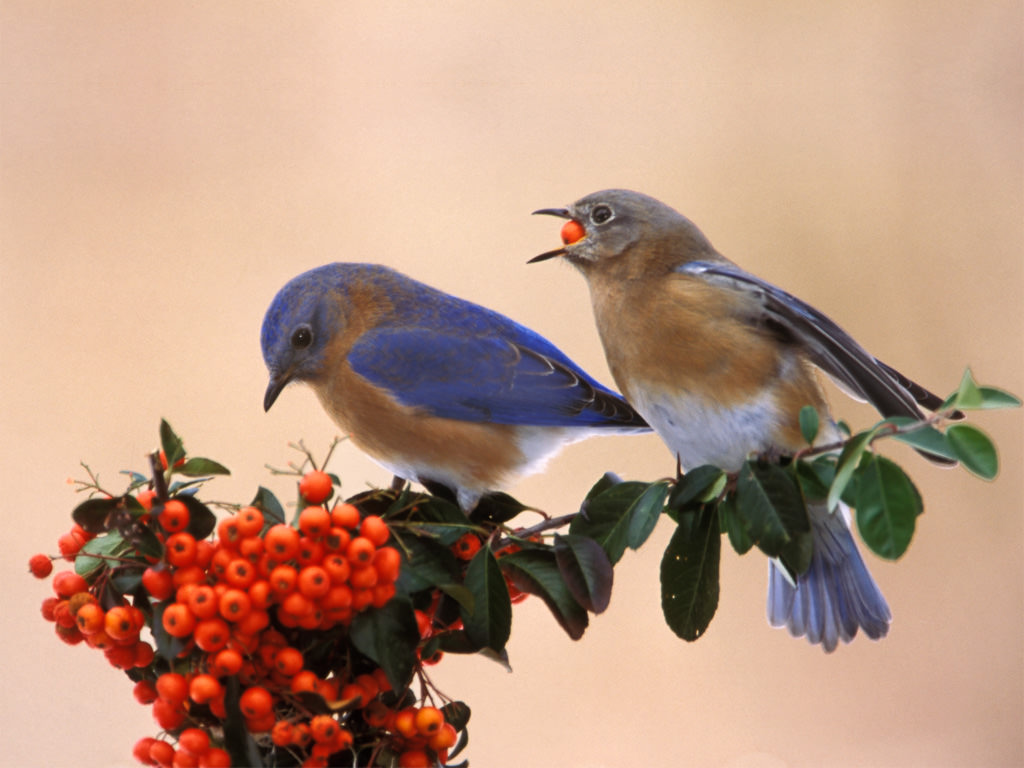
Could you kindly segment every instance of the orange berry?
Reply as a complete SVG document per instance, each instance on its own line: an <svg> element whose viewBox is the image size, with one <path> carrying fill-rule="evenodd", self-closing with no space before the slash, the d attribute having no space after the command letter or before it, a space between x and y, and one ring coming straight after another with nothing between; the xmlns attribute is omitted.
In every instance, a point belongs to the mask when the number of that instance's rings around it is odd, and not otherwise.
<svg viewBox="0 0 1024 768"><path fill-rule="evenodd" d="M343 686L339 692L339 696L342 701L348 702L348 705L357 708L361 708L367 704L370 700L365 689L357 683L353 682Z"/></svg>
<svg viewBox="0 0 1024 768"><path fill-rule="evenodd" d="M254 537L260 533L264 524L264 515L258 508L250 506L240 509L236 516L238 534L243 538Z"/></svg>
<svg viewBox="0 0 1024 768"><path fill-rule="evenodd" d="M155 686L152 681L144 679L136 683L133 688L133 695L137 702L144 705L152 704L158 698L158 694Z"/></svg>
<svg viewBox="0 0 1024 768"><path fill-rule="evenodd" d="M310 721L310 729L313 740L318 743L329 743L336 739L341 729L337 720L333 716L321 714L313 717Z"/></svg>
<svg viewBox="0 0 1024 768"><path fill-rule="evenodd" d="M198 585L193 589L188 590L186 603L197 619L202 620L213 618L218 614L218 601L213 587L206 585Z"/></svg>
<svg viewBox="0 0 1024 768"><path fill-rule="evenodd" d="M276 524L267 531L264 537L265 552L281 561L292 559L298 551L300 537L298 531L285 524Z"/></svg>
<svg viewBox="0 0 1024 768"><path fill-rule="evenodd" d="M240 589L245 589L256 580L257 574L255 567L248 560L238 557L233 559L229 562L224 575L224 580L231 586Z"/></svg>
<svg viewBox="0 0 1024 768"><path fill-rule="evenodd" d="M219 748L212 748L199 758L199 768L231 768L232 764L231 756L226 750Z"/></svg>
<svg viewBox="0 0 1024 768"><path fill-rule="evenodd" d="M231 636L231 630L228 624L222 619L218 617L211 617L198 622L193 633L195 643L199 648L207 653L214 653L224 648Z"/></svg>
<svg viewBox="0 0 1024 768"><path fill-rule="evenodd" d="M105 630L105 613L101 606L96 603L90 603L82 605L74 615L74 621L80 632L84 635L89 636Z"/></svg>
<svg viewBox="0 0 1024 768"><path fill-rule="evenodd" d="M292 592L282 601L280 607L283 612L295 618L299 618L308 615L314 611L314 603L308 598L299 592Z"/></svg>
<svg viewBox="0 0 1024 768"><path fill-rule="evenodd" d="M177 568L184 568L190 566L196 561L197 545L195 538L187 532L182 531L170 535L165 543L165 560L171 565Z"/></svg>
<svg viewBox="0 0 1024 768"><path fill-rule="evenodd" d="M304 659L301 651L287 645L286 647L277 649L273 658L273 665L275 670L288 677L292 677L302 670L304 665Z"/></svg>
<svg viewBox="0 0 1024 768"><path fill-rule="evenodd" d="M297 554L297 562L300 567L311 565L317 565L322 562L326 554L326 549L322 539L315 539L308 537L304 537L300 543L299 551Z"/></svg>
<svg viewBox="0 0 1024 768"><path fill-rule="evenodd" d="M331 477L325 472L318 470L313 470L305 474L299 482L299 491L302 496L309 504L318 505L329 498L333 490L333 482Z"/></svg>
<svg viewBox="0 0 1024 768"><path fill-rule="evenodd" d="M136 499L146 512L149 512L152 508L154 499L156 498L157 494L155 490L146 488L139 491L136 496Z"/></svg>
<svg viewBox="0 0 1024 768"><path fill-rule="evenodd" d="M141 627L136 624L135 618L129 606L115 606L108 611L105 618L105 632L116 641L137 638Z"/></svg>
<svg viewBox="0 0 1024 768"><path fill-rule="evenodd" d="M134 659L133 666L137 668L146 668L151 664L155 656L155 650L149 642L139 640L134 647Z"/></svg>
<svg viewBox="0 0 1024 768"><path fill-rule="evenodd" d="M449 723L445 722L438 731L428 738L428 746L436 752L451 748L455 745L458 739L458 735L456 729Z"/></svg>
<svg viewBox="0 0 1024 768"><path fill-rule="evenodd" d="M292 693L311 692L315 692L317 685L318 678L314 672L308 669L303 669L294 676L289 684L289 688Z"/></svg>
<svg viewBox="0 0 1024 768"><path fill-rule="evenodd" d="M430 757L424 749L411 749L403 752L398 756L398 764L399 768L430 768L434 765L434 761Z"/></svg>
<svg viewBox="0 0 1024 768"><path fill-rule="evenodd" d="M263 715L253 718L245 718L245 724L247 729L252 733L267 733L271 731L276 720L276 715L271 711Z"/></svg>
<svg viewBox="0 0 1024 768"><path fill-rule="evenodd" d="M265 550L264 540L258 536L252 536L240 540L238 544L238 552L240 556L254 565L257 565L261 560Z"/></svg>
<svg viewBox="0 0 1024 768"><path fill-rule="evenodd" d="M323 536L330 530L331 524L330 514L323 507L317 506L308 506L302 510L299 516L299 529L306 535L310 537L317 538Z"/></svg>
<svg viewBox="0 0 1024 768"><path fill-rule="evenodd" d="M217 676L229 676L237 674L241 670L243 663L243 658L241 653L234 648L228 647L217 652L212 661L210 666L211 672Z"/></svg>
<svg viewBox="0 0 1024 768"><path fill-rule="evenodd" d="M173 575L171 571L162 565L148 567L143 573L142 578L142 584L147 593L157 601L163 601L170 597L174 590Z"/></svg>
<svg viewBox="0 0 1024 768"><path fill-rule="evenodd" d="M386 725L390 712L387 706L377 698L368 704L363 710L363 717L370 726L374 728L382 728Z"/></svg>
<svg viewBox="0 0 1024 768"><path fill-rule="evenodd" d="M337 585L346 584L351 573L351 566L346 556L342 554L329 554L322 562L322 567L327 573L332 584Z"/></svg>
<svg viewBox="0 0 1024 768"><path fill-rule="evenodd" d="M178 743L180 748L195 755L199 755L204 753L210 749L210 737L206 730L193 727L184 729L178 736Z"/></svg>
<svg viewBox="0 0 1024 768"><path fill-rule="evenodd" d="M407 707L395 713L394 721L392 730L393 730L405 738L410 739L416 737L419 733L415 723L415 719L417 711L415 707Z"/></svg>
<svg viewBox="0 0 1024 768"><path fill-rule="evenodd" d="M190 518L189 510L185 503L179 499L170 499L164 504L162 509L158 516L158 520L160 524L167 533L173 533L183 531L187 528Z"/></svg>
<svg viewBox="0 0 1024 768"><path fill-rule="evenodd" d="M392 547L382 547L375 552L373 564L378 574L379 581L386 583L393 583L398 580L401 561L401 556L398 550Z"/></svg>
<svg viewBox="0 0 1024 768"><path fill-rule="evenodd" d="M156 765L157 763L150 757L150 746L158 740L151 737L143 737L136 742L132 750L132 755L136 760L144 765Z"/></svg>
<svg viewBox="0 0 1024 768"><path fill-rule="evenodd" d="M309 598L314 599L324 596L331 589L331 581L325 569L316 565L308 565L301 570L298 575L297 587L299 592Z"/></svg>
<svg viewBox="0 0 1024 768"><path fill-rule="evenodd" d="M347 549L346 554L353 568L370 565L372 562L376 551L376 547L368 538L361 536L357 536L351 540Z"/></svg>
<svg viewBox="0 0 1024 768"><path fill-rule="evenodd" d="M347 529L333 525L323 539L323 543L326 550L333 553L344 552L348 545L351 539L351 535Z"/></svg>
<svg viewBox="0 0 1024 768"><path fill-rule="evenodd" d="M572 218L564 224L559 232L562 240L565 245L569 245L577 242L583 238L586 234L585 230L581 224Z"/></svg>
<svg viewBox="0 0 1024 768"><path fill-rule="evenodd" d="M360 520L360 513L357 507L349 503L336 504L331 513L332 525L353 530L359 526Z"/></svg>
<svg viewBox="0 0 1024 768"><path fill-rule="evenodd" d="M479 537L475 534L471 532L467 532L456 541L452 546L452 550L456 557L462 560L467 561L471 560L481 548L481 543Z"/></svg>
<svg viewBox="0 0 1024 768"><path fill-rule="evenodd" d="M370 540L377 547L381 547L387 542L390 537L390 532L386 524L382 518L376 515L368 515L363 520L359 529L360 535Z"/></svg>
<svg viewBox="0 0 1024 768"><path fill-rule="evenodd" d="M62 571L55 575L52 581L52 586L58 597L69 598L76 593L88 591L88 584L84 578L78 574L72 571Z"/></svg>
<svg viewBox="0 0 1024 768"><path fill-rule="evenodd" d="M235 623L235 633L243 635L255 635L267 627L271 621L267 610L257 609L252 609L245 617Z"/></svg>
<svg viewBox="0 0 1024 768"><path fill-rule="evenodd" d="M279 565L272 570L269 576L270 590L279 597L286 596L296 589L298 577L298 573L296 569L289 565Z"/></svg>
<svg viewBox="0 0 1024 768"><path fill-rule="evenodd" d="M378 574L375 568L368 566L366 567L360 567L353 570L349 578L349 583L353 589L362 589L374 587L378 581Z"/></svg>
<svg viewBox="0 0 1024 768"><path fill-rule="evenodd" d="M429 737L437 732L445 722L443 713L438 708L431 706L424 706L418 710L415 716L415 725L417 730L420 735Z"/></svg>
<svg viewBox="0 0 1024 768"><path fill-rule="evenodd" d="M74 560L75 555L78 553L85 542L85 537L73 531L61 535L58 540L58 547L64 559L69 561Z"/></svg>
<svg viewBox="0 0 1024 768"><path fill-rule="evenodd" d="M171 702L179 703L184 701L188 695L188 684L183 674L170 672L159 675L157 679L155 685L157 692L161 698Z"/></svg>
<svg viewBox="0 0 1024 768"><path fill-rule="evenodd" d="M271 695L267 689L261 686L253 686L246 689L241 695L239 699L239 706L243 716L249 719L256 719L272 713L273 700Z"/></svg>
<svg viewBox="0 0 1024 768"><path fill-rule="evenodd" d="M365 695L364 702L368 702L376 697L380 693L380 689L376 679L372 674L360 674L354 678L353 682L363 688Z"/></svg>
<svg viewBox="0 0 1024 768"><path fill-rule="evenodd" d="M181 638L186 637L192 633L196 624L196 617L189 609L187 605L180 603L173 603L164 610L162 621L164 629L173 637Z"/></svg>
<svg viewBox="0 0 1024 768"><path fill-rule="evenodd" d="M42 554L36 554L31 557L29 561L29 569L33 576L37 578L45 578L50 575L53 569L53 564L52 560L48 555Z"/></svg>
<svg viewBox="0 0 1024 768"><path fill-rule="evenodd" d="M245 618L251 611L251 600L248 593L241 589L228 589L221 596L219 600L219 612L222 617L231 622L238 622Z"/></svg>
<svg viewBox="0 0 1024 768"><path fill-rule="evenodd" d="M175 569L172 576L173 584L177 587L187 584L199 585L205 583L206 579L206 573L203 568L193 564L189 566Z"/></svg>
<svg viewBox="0 0 1024 768"><path fill-rule="evenodd" d="M380 608L387 604L395 595L397 590L394 583L379 583L372 588L372 599L371 604L375 607Z"/></svg>
<svg viewBox="0 0 1024 768"><path fill-rule="evenodd" d="M167 742L151 739L149 746L149 750L148 757L152 764L163 766L170 766L173 760L174 752L172 745Z"/></svg>
<svg viewBox="0 0 1024 768"><path fill-rule="evenodd" d="M285 747L292 745L295 736L295 730L294 726L291 722L284 720L278 720L274 725L271 731L271 740L276 746Z"/></svg>

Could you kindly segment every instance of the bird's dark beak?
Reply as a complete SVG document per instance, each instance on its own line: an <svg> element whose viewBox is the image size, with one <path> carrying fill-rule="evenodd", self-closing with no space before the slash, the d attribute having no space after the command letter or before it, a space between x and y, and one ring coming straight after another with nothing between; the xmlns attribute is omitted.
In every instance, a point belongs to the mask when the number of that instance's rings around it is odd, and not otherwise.
<svg viewBox="0 0 1024 768"><path fill-rule="evenodd" d="M285 387L290 382L291 378L289 373L272 375L265 394L263 403L265 412L269 410Z"/></svg>
<svg viewBox="0 0 1024 768"><path fill-rule="evenodd" d="M571 214L566 208L546 208L534 211L532 215L550 215L565 219L571 219ZM565 247L554 249L554 250L543 253L530 259L527 263L535 263L566 255Z"/></svg>

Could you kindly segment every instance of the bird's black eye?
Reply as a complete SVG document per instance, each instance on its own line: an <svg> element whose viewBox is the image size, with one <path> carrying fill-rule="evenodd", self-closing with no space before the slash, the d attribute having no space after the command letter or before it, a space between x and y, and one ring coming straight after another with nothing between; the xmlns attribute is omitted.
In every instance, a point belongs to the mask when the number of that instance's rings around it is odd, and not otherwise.
<svg viewBox="0 0 1024 768"><path fill-rule="evenodd" d="M293 332L291 339L291 344L294 349L303 349L309 346L313 340L313 334L311 328L307 325L302 325Z"/></svg>
<svg viewBox="0 0 1024 768"><path fill-rule="evenodd" d="M595 207L591 212L590 217L592 222L599 225L609 220L613 217L613 211L609 206L601 204Z"/></svg>

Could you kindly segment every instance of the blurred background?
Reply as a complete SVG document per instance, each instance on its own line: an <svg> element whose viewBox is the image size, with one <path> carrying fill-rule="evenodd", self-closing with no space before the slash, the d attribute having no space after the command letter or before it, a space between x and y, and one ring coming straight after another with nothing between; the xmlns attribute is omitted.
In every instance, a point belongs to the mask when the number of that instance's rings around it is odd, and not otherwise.
<svg viewBox="0 0 1024 768"><path fill-rule="evenodd" d="M335 260L376 261L510 315L552 339L598 378L610 383L582 278L567 265L524 263L558 244L558 221L528 214L613 185L637 189L666 201L697 222L721 252L826 311L879 357L945 395L969 364L980 381L1024 393L1024 13L1020 2L695 2L157 3L5 0L0 8L0 361L0 476L9 534L0 541L6 598L0 764L129 766L131 744L158 728L100 653L59 643L37 611L49 588L25 574L29 554L54 550L78 497L64 479L84 476L84 460L114 489L122 469L144 470L163 416L182 434L189 452L218 459L234 471L208 488L207 497L246 502L261 483L290 499L292 486L264 469L297 458L287 444L300 438L321 455L336 431L307 389L289 388L268 415L260 407L266 379L257 337L263 313L278 288L304 269ZM763 615L767 567L762 556L724 553L720 610L705 637L689 646L664 627L658 597L658 565L670 525L618 567L611 606L577 643L567 639L538 599L517 607L509 650L513 674L482 658L447 657L433 675L442 689L473 707L468 755L476 766L1009 766L1024 763L1024 572L1022 564L1022 416L1018 410L971 417L998 442L1004 469L995 483L932 467L905 451L886 449L911 472L927 503L912 546L900 563L867 559L895 614L891 635L879 644L860 638L829 656L768 626ZM672 472L673 462L656 437L603 438L574 446L511 492L552 513L570 512L604 470L648 481ZM345 444L329 464L351 494L390 478ZM876 415L832 390L836 415L864 428Z"/></svg>

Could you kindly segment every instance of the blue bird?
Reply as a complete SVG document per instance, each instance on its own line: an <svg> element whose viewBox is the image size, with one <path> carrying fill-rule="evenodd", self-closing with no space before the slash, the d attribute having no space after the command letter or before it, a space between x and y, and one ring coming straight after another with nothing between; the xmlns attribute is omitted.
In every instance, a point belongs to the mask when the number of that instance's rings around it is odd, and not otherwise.
<svg viewBox="0 0 1024 768"><path fill-rule="evenodd" d="M263 404L268 411L289 382L304 382L312 388L328 414L359 448L396 476L412 481L442 484L454 492L462 509L471 510L482 495L507 485L520 475L540 470L545 460L565 444L596 434L649 432L645 421L618 394L598 383L549 341L501 314L427 286L382 265L337 262L305 272L284 285L271 304L262 325L261 346L270 377Z"/></svg>

